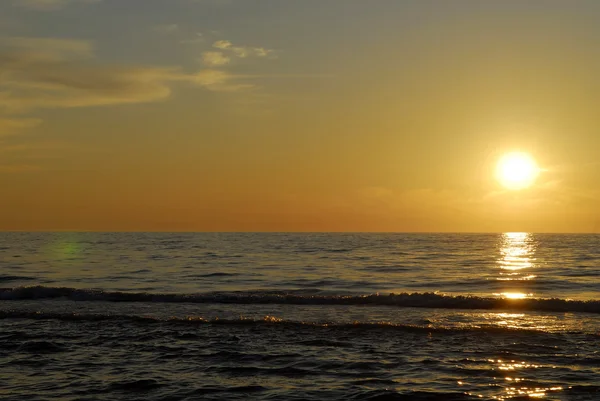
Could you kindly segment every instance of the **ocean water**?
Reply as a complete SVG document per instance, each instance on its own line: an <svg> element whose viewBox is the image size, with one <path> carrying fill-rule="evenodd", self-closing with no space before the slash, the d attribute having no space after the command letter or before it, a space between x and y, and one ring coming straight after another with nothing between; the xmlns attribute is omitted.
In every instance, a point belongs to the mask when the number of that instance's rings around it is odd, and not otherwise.
<svg viewBox="0 0 600 401"><path fill-rule="evenodd" d="M502 234L327 234L139 233L0 233L0 400L325 400L488 400L501 399L600 400L600 235Z"/></svg>

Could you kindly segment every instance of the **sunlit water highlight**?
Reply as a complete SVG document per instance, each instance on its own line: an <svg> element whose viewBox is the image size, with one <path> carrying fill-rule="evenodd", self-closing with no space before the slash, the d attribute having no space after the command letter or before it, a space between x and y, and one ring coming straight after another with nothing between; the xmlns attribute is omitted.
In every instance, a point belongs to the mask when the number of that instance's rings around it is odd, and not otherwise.
<svg viewBox="0 0 600 401"><path fill-rule="evenodd" d="M0 233L0 374L3 378L0 399L119 399L170 400L215 399L407 399L414 400L523 399L600 400L600 279L600 235L479 234L72 234Z"/></svg>

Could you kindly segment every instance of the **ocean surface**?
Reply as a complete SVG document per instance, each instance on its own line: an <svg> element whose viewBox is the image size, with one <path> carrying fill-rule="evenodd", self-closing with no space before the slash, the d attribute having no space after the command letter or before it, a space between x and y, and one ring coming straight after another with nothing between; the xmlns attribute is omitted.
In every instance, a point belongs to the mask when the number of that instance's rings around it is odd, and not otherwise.
<svg viewBox="0 0 600 401"><path fill-rule="evenodd" d="M5 400L422 400L600 400L600 235L506 234L360 234L108 233L0 233L0 399Z"/></svg>

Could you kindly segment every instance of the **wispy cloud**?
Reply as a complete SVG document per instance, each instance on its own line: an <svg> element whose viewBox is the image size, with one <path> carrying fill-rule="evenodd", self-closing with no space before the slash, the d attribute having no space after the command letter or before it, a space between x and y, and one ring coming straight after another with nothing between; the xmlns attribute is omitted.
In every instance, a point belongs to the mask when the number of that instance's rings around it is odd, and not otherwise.
<svg viewBox="0 0 600 401"><path fill-rule="evenodd" d="M227 40L220 40L213 43L213 47L224 50L232 48L232 46L233 46L231 42Z"/></svg>
<svg viewBox="0 0 600 401"><path fill-rule="evenodd" d="M207 66L212 67L218 66L222 66L230 63L231 58L227 56L222 52L214 51L207 51L202 53L202 63Z"/></svg>
<svg viewBox="0 0 600 401"><path fill-rule="evenodd" d="M240 90L249 86L229 85L232 81L240 78L226 72L212 69L199 71L195 73L186 73L177 67L157 67L116 65L91 62L94 55L90 42L59 39L15 38L2 41L0 48L0 69L2 76L0 83L0 112L9 113L20 113L43 108L69 108L159 101L170 97L172 84L178 82L185 82L214 91L223 91ZM218 64L216 58L212 58L213 65Z"/></svg>
<svg viewBox="0 0 600 401"><path fill-rule="evenodd" d="M261 47L239 46L234 45L231 41L227 40L218 40L213 43L213 47L229 53L237 57L241 58L252 57L264 57L268 56L275 51Z"/></svg>
<svg viewBox="0 0 600 401"><path fill-rule="evenodd" d="M40 11L51 11L60 9L68 5L78 3L88 4L101 2L103 0L13 0L13 4L17 6L33 10Z"/></svg>

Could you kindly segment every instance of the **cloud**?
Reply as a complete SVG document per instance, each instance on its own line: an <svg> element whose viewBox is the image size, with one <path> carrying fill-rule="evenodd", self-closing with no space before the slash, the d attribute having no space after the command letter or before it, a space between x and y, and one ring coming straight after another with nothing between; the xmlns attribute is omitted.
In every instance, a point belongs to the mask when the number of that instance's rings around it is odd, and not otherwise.
<svg viewBox="0 0 600 401"><path fill-rule="evenodd" d="M60 9L68 5L78 3L88 4L101 2L103 0L13 0L13 4L17 6L33 10L40 11L51 11Z"/></svg>
<svg viewBox="0 0 600 401"><path fill-rule="evenodd" d="M241 58L252 57L265 57L269 55L275 51L261 47L235 46L231 41L225 40L219 40L213 43L214 48L229 52L235 56Z"/></svg>
<svg viewBox="0 0 600 401"><path fill-rule="evenodd" d="M168 98L171 93L168 81L172 79L173 71L169 69L113 66L99 66L65 63L28 63L14 58L11 63L0 63L0 68L4 69L7 79L1 84L10 90L3 97L5 110L9 112L17 112L40 108L65 108L130 103L144 103ZM9 67L20 65L19 69Z"/></svg>
<svg viewBox="0 0 600 401"><path fill-rule="evenodd" d="M222 52L208 51L202 53L202 63L207 66L212 67L225 65L229 63L231 59Z"/></svg>
<svg viewBox="0 0 600 401"><path fill-rule="evenodd" d="M232 46L233 46L231 42L226 40L220 40L213 43L213 47L224 50L232 48Z"/></svg>
<svg viewBox="0 0 600 401"><path fill-rule="evenodd" d="M9 113L21 113L36 109L51 108L67 108L151 102L167 99L171 94L171 86L177 82L186 82L214 91L228 91L246 89L248 85L229 85L230 81L241 78L222 71L210 69L191 74L182 72L180 68L113 65L94 62L92 48L90 42L60 39L14 38L5 40L0 43L0 112Z"/></svg>

